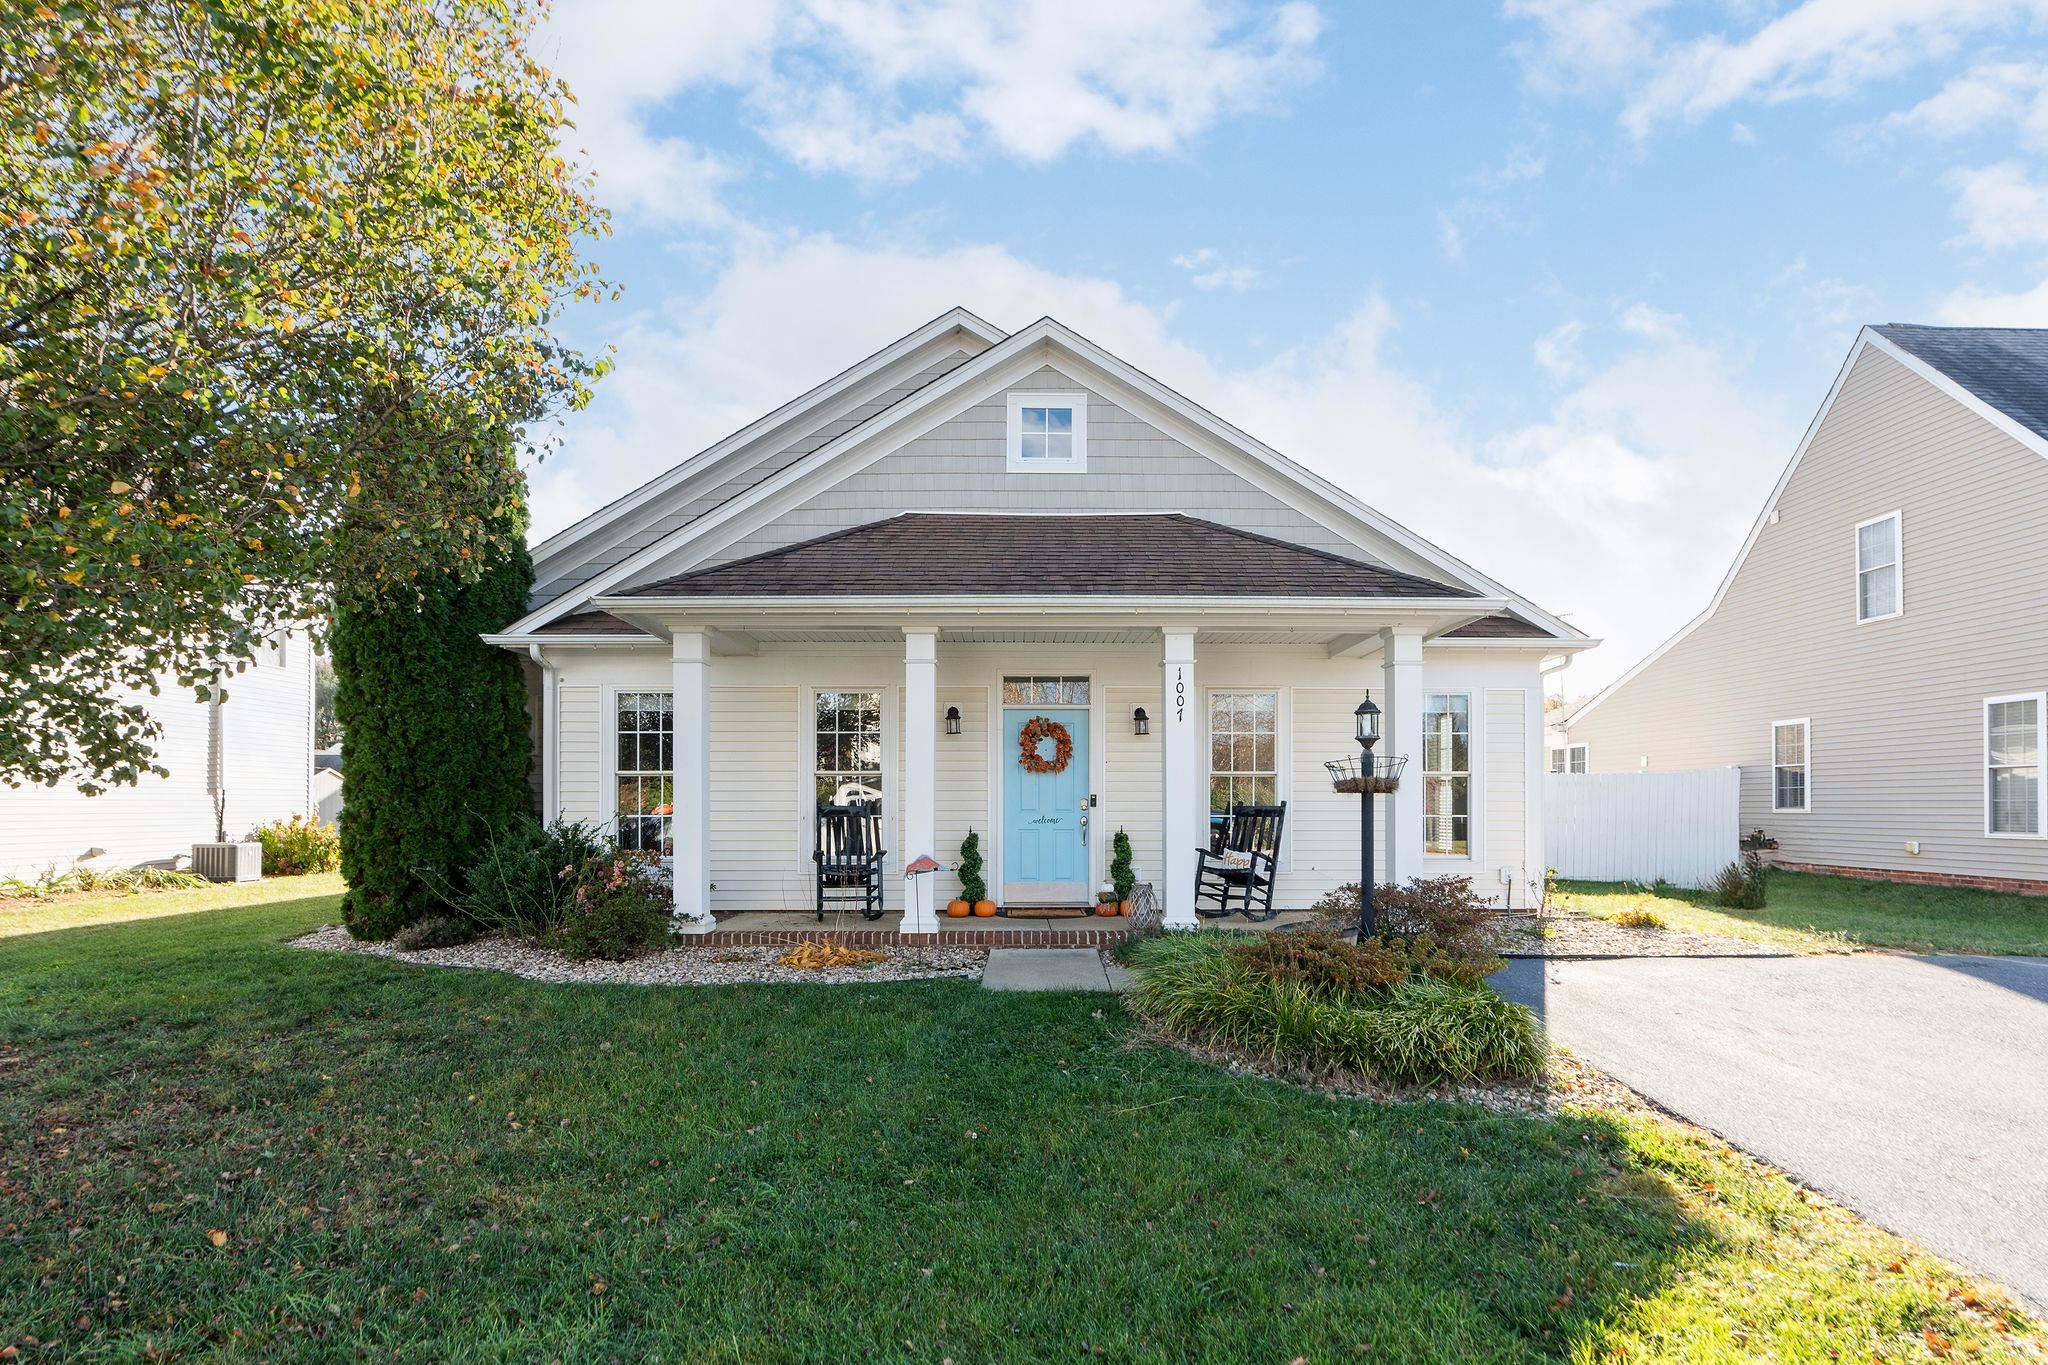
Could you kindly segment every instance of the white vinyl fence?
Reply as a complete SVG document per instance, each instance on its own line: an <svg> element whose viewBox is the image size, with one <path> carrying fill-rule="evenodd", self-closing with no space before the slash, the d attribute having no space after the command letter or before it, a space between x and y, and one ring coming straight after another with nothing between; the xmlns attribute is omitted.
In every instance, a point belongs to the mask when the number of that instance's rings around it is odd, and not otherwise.
<svg viewBox="0 0 2048 1365"><path fill-rule="evenodd" d="M1562 879L1651 882L1662 880L1678 886L1698 887L1739 856L1740 768L1728 767L1669 773L1544 774L1546 861Z"/></svg>

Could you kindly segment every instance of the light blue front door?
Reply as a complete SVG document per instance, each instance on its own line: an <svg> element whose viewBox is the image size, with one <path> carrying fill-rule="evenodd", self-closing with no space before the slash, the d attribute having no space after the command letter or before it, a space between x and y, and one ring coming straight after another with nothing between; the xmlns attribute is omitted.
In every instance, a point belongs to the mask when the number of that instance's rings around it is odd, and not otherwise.
<svg viewBox="0 0 2048 1365"><path fill-rule="evenodd" d="M1004 715L1004 747L1001 752L1004 775L1003 897L1006 904L1085 904L1089 899L1089 712L1082 708L1006 708ZM1020 746L1023 728L1036 716L1064 725L1072 740L1072 753L1066 767L1058 773L1033 773L1024 768ZM1048 761L1055 756L1055 741L1042 738L1037 749Z"/></svg>

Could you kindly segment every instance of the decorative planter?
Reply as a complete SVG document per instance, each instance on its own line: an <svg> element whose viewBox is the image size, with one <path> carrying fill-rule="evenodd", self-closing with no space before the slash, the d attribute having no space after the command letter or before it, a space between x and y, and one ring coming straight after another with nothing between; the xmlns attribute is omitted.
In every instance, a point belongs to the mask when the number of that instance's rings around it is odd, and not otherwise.
<svg viewBox="0 0 2048 1365"><path fill-rule="evenodd" d="M262 872L262 846L259 841L195 843L192 847L192 870L198 875L216 882L252 882L260 880Z"/></svg>

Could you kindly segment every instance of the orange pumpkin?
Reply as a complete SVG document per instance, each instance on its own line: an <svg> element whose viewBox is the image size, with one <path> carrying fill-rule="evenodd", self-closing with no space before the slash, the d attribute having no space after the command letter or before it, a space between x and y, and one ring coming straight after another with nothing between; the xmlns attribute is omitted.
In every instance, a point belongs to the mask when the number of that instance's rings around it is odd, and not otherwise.
<svg viewBox="0 0 2048 1365"><path fill-rule="evenodd" d="M962 918L969 916L971 912L971 904L962 898L949 901L946 907L947 917Z"/></svg>
<svg viewBox="0 0 2048 1365"><path fill-rule="evenodd" d="M973 904L973 914L977 917L994 917L997 913L997 906L993 901L983 900Z"/></svg>
<svg viewBox="0 0 2048 1365"><path fill-rule="evenodd" d="M1098 902L1095 914L1100 917L1113 917L1120 913L1118 903L1113 901Z"/></svg>

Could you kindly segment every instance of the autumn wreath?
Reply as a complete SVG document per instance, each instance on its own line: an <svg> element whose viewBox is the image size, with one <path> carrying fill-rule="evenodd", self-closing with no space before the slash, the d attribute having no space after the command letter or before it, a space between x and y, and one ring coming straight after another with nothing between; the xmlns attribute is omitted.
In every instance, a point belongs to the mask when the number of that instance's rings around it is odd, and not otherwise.
<svg viewBox="0 0 2048 1365"><path fill-rule="evenodd" d="M1064 725L1044 716L1033 716L1022 728L1019 741L1021 766L1028 772L1036 774L1056 774L1064 771L1072 760L1073 744L1071 734ZM1054 756L1048 760L1039 753L1040 742L1050 738L1054 744Z"/></svg>

